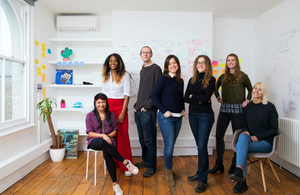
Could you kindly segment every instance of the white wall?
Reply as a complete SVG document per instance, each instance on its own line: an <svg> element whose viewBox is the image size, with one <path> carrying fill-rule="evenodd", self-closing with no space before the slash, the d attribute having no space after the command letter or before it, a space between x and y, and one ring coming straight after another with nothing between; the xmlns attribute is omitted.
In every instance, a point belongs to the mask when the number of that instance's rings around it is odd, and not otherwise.
<svg viewBox="0 0 300 195"><path fill-rule="evenodd" d="M300 14L299 10L300 6L300 1L296 0L287 0L265 13L255 19L255 65L255 79L267 83L270 101L274 103L276 107L280 117L289 117L299 119L299 110L289 110L290 106L283 105L283 99L287 97L298 102L300 96L294 96L293 93L286 92L289 82L291 81L293 90L300 90L297 87L298 83L292 80L294 76L298 77L300 68L299 65L300 56L299 55L300 49L299 45L300 41ZM273 160L287 169L300 177L300 168L293 165L278 157L278 153L272 156L272 160ZM293 29L297 29L292 34L288 33ZM298 43L297 45L293 46L294 43ZM285 32L288 37L284 36Z"/></svg>
<svg viewBox="0 0 300 195"><path fill-rule="evenodd" d="M35 40L39 40L40 44L44 42L48 48L49 43L47 41L49 35L55 36L54 27L54 16L51 11L38 2L37 1L35 8L31 7L32 14L31 19L32 24L29 29L32 29L30 41L31 45L30 53L29 74L29 87L27 90L29 93L29 98L30 102L29 107L30 124L27 128L23 128L19 131L9 134L0 134L0 184L0 193L16 182L30 172L40 164L49 158L48 149L49 151L50 141L49 131L46 127L48 126L43 126L41 130L41 135L39 132L38 118L37 111L35 108L38 98L37 92L35 92L35 82L39 80L36 76L36 67L34 64L34 59L37 58L42 59L40 49L33 47ZM9 128L12 131L19 130L16 128ZM41 61L47 62L46 59ZM48 64L45 64L47 69Z"/></svg>

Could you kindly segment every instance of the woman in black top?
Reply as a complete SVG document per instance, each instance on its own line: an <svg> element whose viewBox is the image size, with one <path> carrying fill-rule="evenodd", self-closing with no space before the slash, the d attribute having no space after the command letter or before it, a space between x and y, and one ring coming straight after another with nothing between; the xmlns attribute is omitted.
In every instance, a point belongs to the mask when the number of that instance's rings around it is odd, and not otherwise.
<svg viewBox="0 0 300 195"><path fill-rule="evenodd" d="M274 137L277 135L278 129L278 115L275 106L271 103L267 101L267 89L264 83L259 82L254 85L252 93L253 99L245 108L243 108L242 132L239 137L238 141L236 145L236 168L235 172L229 178L238 182L233 190L236 193L241 193L245 192L248 188L246 181L247 155L247 153L268 153L272 151L273 141Z"/></svg>
<svg viewBox="0 0 300 195"><path fill-rule="evenodd" d="M214 122L214 115L211 104L210 100L214 90L215 84L215 79L212 75L212 65L211 61L208 56L204 55L200 55L195 59L193 69L194 73L188 84L184 99L189 105L189 121L198 149L198 169L197 173L193 176L189 176L188 179L190 181L198 181L199 184L196 189L196 192L204 192L207 187L207 178L209 166L208 158L207 145L212 126Z"/></svg>

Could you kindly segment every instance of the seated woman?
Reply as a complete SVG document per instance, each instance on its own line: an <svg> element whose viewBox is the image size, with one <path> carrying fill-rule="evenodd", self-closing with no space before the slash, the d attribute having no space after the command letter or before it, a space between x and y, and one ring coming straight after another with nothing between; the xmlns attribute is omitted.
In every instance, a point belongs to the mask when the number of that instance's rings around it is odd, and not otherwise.
<svg viewBox="0 0 300 195"><path fill-rule="evenodd" d="M87 114L86 119L86 131L88 135L87 138L88 144L88 148L99 150L103 150L103 155L106 162L107 168L113 182L113 189L117 195L122 195L123 191L122 190L117 182L116 177L115 159L123 163L130 172L135 175L139 172L138 168L133 165L129 160L125 160L118 152L115 147L116 146L116 142L114 138L118 129L116 116L111 112L109 111L109 107L106 94L100 93L94 97L94 110Z"/></svg>
<svg viewBox="0 0 300 195"><path fill-rule="evenodd" d="M235 173L231 174L230 179L238 182L233 190L236 193L241 193L245 192L248 188L246 181L247 157L247 153L268 153L272 151L273 141L274 137L277 135L278 127L278 114L274 105L267 101L267 89L264 83L259 82L254 85L252 93L253 99L247 106L243 108L242 132L239 137L238 141L236 145L236 168Z"/></svg>

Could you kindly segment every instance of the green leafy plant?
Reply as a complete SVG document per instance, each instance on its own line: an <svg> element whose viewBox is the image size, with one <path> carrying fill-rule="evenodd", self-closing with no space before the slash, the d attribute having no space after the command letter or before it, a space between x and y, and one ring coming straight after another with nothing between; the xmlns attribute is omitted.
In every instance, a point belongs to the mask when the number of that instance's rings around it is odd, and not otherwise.
<svg viewBox="0 0 300 195"><path fill-rule="evenodd" d="M72 49L69 49L67 46L65 49L61 51L61 55L62 57L67 59L68 58L72 55L73 51L72 53Z"/></svg>
<svg viewBox="0 0 300 195"><path fill-rule="evenodd" d="M61 103L65 103L65 100L63 99L61 99Z"/></svg>
<svg viewBox="0 0 300 195"><path fill-rule="evenodd" d="M37 104L36 109L39 109L40 111L40 117L43 116L43 120L44 124L47 120L50 131L53 145L53 148L61 148L62 146L62 141L59 130L56 136L51 117L52 110L52 105L53 103L56 107L57 106L56 101L54 98L45 98L47 99L43 100Z"/></svg>

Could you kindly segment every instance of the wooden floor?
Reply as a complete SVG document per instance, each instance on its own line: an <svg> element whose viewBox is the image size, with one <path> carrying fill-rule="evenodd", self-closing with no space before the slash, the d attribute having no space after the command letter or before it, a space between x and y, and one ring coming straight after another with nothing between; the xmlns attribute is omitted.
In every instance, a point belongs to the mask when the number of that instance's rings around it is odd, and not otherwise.
<svg viewBox="0 0 300 195"><path fill-rule="evenodd" d="M112 182L109 175L104 175L103 166L103 155L98 155L97 180L97 185L94 187L94 155L90 155L90 162L88 179L85 178L86 158L86 152L79 152L79 156L76 160L71 159L56 163L54 163L49 159L4 192L3 195L10 194L18 194L22 195L31 194L87 194L100 194L104 195L109 194L113 195ZM157 171L154 177L148 178L142 176L144 169L140 169L140 173L137 176L127 177L117 169L117 175L119 183L125 194L148 195L160 194L165 195L172 194L198 194L194 191L198 182L191 182L187 180L187 176L195 174L197 170L197 156L173 157L173 167L178 174L183 178L176 180L176 187L169 187L166 183L165 177L162 176L163 162L163 157L157 157ZM265 174L268 193L264 193L261 179L260 170L254 166L251 167L250 173L247 177L247 183L249 188L244 194L300 194L300 179L294 175L283 169L279 171L279 167L274 163L274 167L277 172L280 179L281 183L277 181L269 167L265 166ZM233 152L229 150L225 152L224 159L225 173L209 174L208 179L208 189L202 194L234 194L232 190L235 184L230 181L227 171L231 163ZM216 155L214 150L214 155L209 157L210 168L212 168L215 162ZM141 157L134 157L134 163L141 161Z"/></svg>

